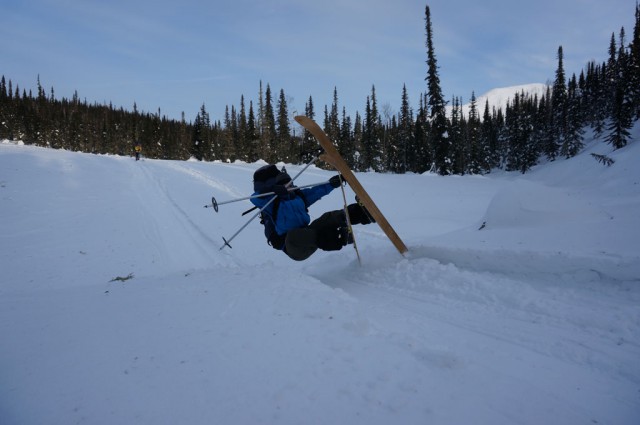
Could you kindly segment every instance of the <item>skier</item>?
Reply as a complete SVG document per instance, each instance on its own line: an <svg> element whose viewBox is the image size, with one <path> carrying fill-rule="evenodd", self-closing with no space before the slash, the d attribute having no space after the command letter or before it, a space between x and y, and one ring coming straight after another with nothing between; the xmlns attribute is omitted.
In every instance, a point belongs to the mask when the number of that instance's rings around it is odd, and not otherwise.
<svg viewBox="0 0 640 425"><path fill-rule="evenodd" d="M326 212L312 223L307 208L342 184L341 175L335 175L325 184L308 188L298 189L291 182L291 178L284 169L280 170L274 165L266 165L254 172L254 195L270 192L275 192L276 199L263 210L261 216L268 242L273 248L284 251L290 258L299 261L307 259L318 249L329 251L339 250L353 241L348 228L344 209ZM375 222L367 210L359 203L352 203L347 208L351 224L367 224ZM259 197L250 199L257 208L264 208L272 197Z"/></svg>
<svg viewBox="0 0 640 425"><path fill-rule="evenodd" d="M137 162L140 158L141 153L142 149L142 147L140 143L138 142L135 147L135 157Z"/></svg>

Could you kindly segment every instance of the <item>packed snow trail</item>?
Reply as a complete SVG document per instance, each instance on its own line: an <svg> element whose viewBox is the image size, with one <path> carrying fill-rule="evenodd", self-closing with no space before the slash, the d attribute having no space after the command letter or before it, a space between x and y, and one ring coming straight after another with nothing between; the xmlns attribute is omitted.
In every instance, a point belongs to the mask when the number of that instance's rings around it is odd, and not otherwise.
<svg viewBox="0 0 640 425"><path fill-rule="evenodd" d="M262 165L143 160L67 152L0 143L0 253L2 276L0 288L0 338L7 342L0 351L0 420L3 424L132 423L263 423L436 424L469 423L565 424L592 423L636 424L640 413L640 270L637 219L640 213L640 171L633 165L639 150L635 145L612 154L617 163L605 169L586 154L572 160L548 165L525 175L447 177L364 173L358 176L411 250L403 258L375 225L356 227L364 264L360 268L351 250L317 254L298 264L267 245L257 219L238 236L232 249L219 250L223 240L245 223L249 202L226 204L216 213L204 207L213 195L220 201L249 195L253 170ZM341 193L332 193L310 209L314 217L342 205ZM333 173L313 167L300 178L300 185L328 179Z"/></svg>

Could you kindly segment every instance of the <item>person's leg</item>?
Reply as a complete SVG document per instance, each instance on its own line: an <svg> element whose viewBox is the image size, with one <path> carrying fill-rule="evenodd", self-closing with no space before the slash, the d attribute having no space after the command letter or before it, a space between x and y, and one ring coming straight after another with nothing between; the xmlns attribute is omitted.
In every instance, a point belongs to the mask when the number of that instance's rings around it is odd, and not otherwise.
<svg viewBox="0 0 640 425"><path fill-rule="evenodd" d="M336 210L324 213L322 216L312 222L309 227L315 229L317 233L317 247L323 250L330 251L339 250L349 242L348 233L346 226L346 218L343 210Z"/></svg>
<svg viewBox="0 0 640 425"><path fill-rule="evenodd" d="M334 251L342 249L342 247L353 241L349 236L348 230L346 227L346 218L343 210L328 211L314 221L307 227L290 230L287 234L285 244L285 253L291 258L297 261L301 261L307 259L318 249L326 251Z"/></svg>
<svg viewBox="0 0 640 425"><path fill-rule="evenodd" d="M307 259L318 249L317 238L317 233L315 229L308 227L293 229L287 232L284 251L289 257L297 261L301 261Z"/></svg>

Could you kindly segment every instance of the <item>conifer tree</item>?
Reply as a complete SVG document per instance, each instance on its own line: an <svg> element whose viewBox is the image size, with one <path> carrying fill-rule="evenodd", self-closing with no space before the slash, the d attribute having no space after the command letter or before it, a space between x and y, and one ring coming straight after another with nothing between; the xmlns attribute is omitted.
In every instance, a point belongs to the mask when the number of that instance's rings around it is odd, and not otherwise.
<svg viewBox="0 0 640 425"><path fill-rule="evenodd" d="M586 75L584 79L584 86L581 90L585 123L593 128L597 137L602 133L604 124L604 113L599 100L604 96L601 89L602 83L600 76L601 67L592 60L586 65Z"/></svg>
<svg viewBox="0 0 640 425"><path fill-rule="evenodd" d="M264 106L264 112L261 137L262 158L270 163L274 163L278 161L278 152L276 148L276 129L275 118L270 86L271 85L267 84L265 93Z"/></svg>
<svg viewBox="0 0 640 425"><path fill-rule="evenodd" d="M340 141L338 146L339 152L349 166L352 170L356 165L354 159L356 151L353 134L351 128L351 118L347 115L345 106L343 107L342 114L342 120L339 139Z"/></svg>
<svg viewBox="0 0 640 425"><path fill-rule="evenodd" d="M339 142L340 131L340 127L338 111L338 98L337 87L334 86L333 99L330 112L326 116L325 131L327 135L334 143Z"/></svg>
<svg viewBox="0 0 640 425"><path fill-rule="evenodd" d="M372 155L373 157L371 138L373 137L372 122L373 122L371 106L371 98L367 95L364 119L362 126L363 129L362 134L362 143L361 161L360 163L362 171L367 171L372 168Z"/></svg>
<svg viewBox="0 0 640 425"><path fill-rule="evenodd" d="M528 136L526 132L526 127L525 112L522 99L520 93L516 93L512 103L508 104L506 110L505 124L509 142L509 147L507 156L506 167L506 171L520 171L524 174L528 168L525 158L526 156L526 146L528 142Z"/></svg>
<svg viewBox="0 0 640 425"><path fill-rule="evenodd" d="M406 84L404 84L402 94L400 111L398 120L397 153L397 158L395 167L390 170L397 172L404 173L411 170L413 165L410 157L414 154L416 149L414 135L414 130L415 126L412 112L410 107Z"/></svg>
<svg viewBox="0 0 640 425"><path fill-rule="evenodd" d="M220 137L221 138L213 143L212 156L212 160L222 160L226 161L230 159L229 156L230 147L233 142L232 125L232 115L229 108L229 105L226 105L225 110L224 117L223 121L224 123ZM233 109L233 105L231 108Z"/></svg>
<svg viewBox="0 0 640 425"><path fill-rule="evenodd" d="M463 135L463 122L461 100L457 97L453 97L452 104L451 118L449 122L448 137L451 147L451 156L452 162L448 172L451 174L465 174L467 163L467 153L466 144Z"/></svg>
<svg viewBox="0 0 640 425"><path fill-rule="evenodd" d="M302 160L307 163L311 158L311 154L316 152L319 147L317 142L314 137L306 128L302 127L303 128L302 137L302 141L301 152L304 157ZM314 103L311 95L308 100L305 104L305 113L304 115L313 120L315 117Z"/></svg>
<svg viewBox="0 0 640 425"><path fill-rule="evenodd" d="M447 175L452 173L452 165L453 163L451 142L447 132L446 103L440 85L437 62L433 45L433 36L431 22L430 8L427 5L425 14L427 41L427 58L428 72L426 77L428 89L428 102L430 113L430 142L434 149L434 163L436 171L442 175Z"/></svg>
<svg viewBox="0 0 640 425"><path fill-rule="evenodd" d="M327 133L328 129L330 126L330 122L329 111L327 105L325 105L324 110L323 128L325 133Z"/></svg>
<svg viewBox="0 0 640 425"><path fill-rule="evenodd" d="M551 87L547 85L545 93L541 97L537 105L537 109L534 116L534 136L540 147L542 155L546 153L546 147L555 145L555 134L552 130L553 121L552 98L552 94Z"/></svg>
<svg viewBox="0 0 640 425"><path fill-rule="evenodd" d="M630 130L633 124L634 110L632 95L632 90L629 85L629 80L631 79L629 61L629 56L626 52L624 44L625 35L623 27L620 34L620 46L617 54L617 58L610 73L612 77L611 85L612 89L611 109L609 114L610 122L607 128L608 134L605 139L607 143L612 145L615 149L619 149L627 145L630 135Z"/></svg>
<svg viewBox="0 0 640 425"><path fill-rule="evenodd" d="M365 168L363 164L363 156L362 152L364 151L363 144L363 124L361 115L356 111L353 128L353 142L355 151L353 157L353 164L352 169L356 171L363 171Z"/></svg>
<svg viewBox="0 0 640 425"><path fill-rule="evenodd" d="M609 55L604 73L605 79L603 105L605 109L605 115L607 119L610 117L613 107L614 97L615 99L616 86L618 78L618 63L617 54L618 52L615 33L612 33L609 46Z"/></svg>
<svg viewBox="0 0 640 425"><path fill-rule="evenodd" d="M259 138L257 132L256 121L254 112L253 107L253 103L254 102L250 101L249 108L249 114L248 114L246 131L244 137L246 143L247 155L247 161L254 162L258 160L260 151L259 146Z"/></svg>
<svg viewBox="0 0 640 425"><path fill-rule="evenodd" d="M498 137L498 130L494 118L491 112L488 99L485 102L483 117L480 128L480 145L482 146L481 153L480 164L481 172L490 172L491 169L499 166Z"/></svg>
<svg viewBox="0 0 640 425"><path fill-rule="evenodd" d="M414 142L415 150L411 156L412 160L411 170L418 173L423 173L430 170L433 160L433 156L431 152L431 147L429 143L430 126L427 107L426 95L421 95L420 97L418 110L415 121L414 128Z"/></svg>
<svg viewBox="0 0 640 425"><path fill-rule="evenodd" d="M584 116L582 110L581 96L575 74L569 82L567 93L567 118L566 133L564 142L561 148L561 154L567 158L573 157L578 154L584 145L583 140L583 136Z"/></svg>
<svg viewBox="0 0 640 425"><path fill-rule="evenodd" d="M398 173L403 173L403 155L400 148L398 121L396 115L389 115L390 117L383 124L383 150L384 154L382 159L383 161L383 170Z"/></svg>
<svg viewBox="0 0 640 425"><path fill-rule="evenodd" d="M264 134L265 117L264 94L262 80L260 80L259 85L258 111L257 122L257 127L258 135L262 138L263 132Z"/></svg>
<svg viewBox="0 0 640 425"><path fill-rule="evenodd" d="M247 115L245 106L244 95L242 95L240 102L240 109L238 125L238 131L236 137L235 144L236 158L244 161L248 161L248 150L249 140L251 140L247 138Z"/></svg>
<svg viewBox="0 0 640 425"><path fill-rule="evenodd" d="M288 112L287 100L283 89L281 88L279 97L278 106L277 130L276 134L277 144L278 158L285 162L296 163L296 153L295 146L293 146L291 135Z"/></svg>
<svg viewBox="0 0 640 425"><path fill-rule="evenodd" d="M8 98L6 82L5 77L6 76L2 75L0 81L0 101L6 101Z"/></svg>
<svg viewBox="0 0 640 425"><path fill-rule="evenodd" d="M363 148L363 160L362 165L365 170L371 169L375 171L383 171L382 147L381 136L382 130L381 119L378 110L375 90L375 86L372 86L372 91L371 96L367 98L365 117L363 125L363 138L362 142Z"/></svg>
<svg viewBox="0 0 640 425"><path fill-rule="evenodd" d="M190 155L199 160L205 160L209 159L210 144L209 137L210 119L204 103L203 103L197 115L193 126L192 143L190 151Z"/></svg>
<svg viewBox="0 0 640 425"><path fill-rule="evenodd" d="M488 167L488 149L486 145L482 143L481 134L481 123L477 105L477 100L474 92L472 92L469 110L469 116L467 121L466 136L470 150L469 155L469 163L468 172L475 174L483 173Z"/></svg>
<svg viewBox="0 0 640 425"><path fill-rule="evenodd" d="M226 147L226 152L222 158L223 160L232 162L238 159L237 149L239 144L239 118L237 110L234 104L231 108L230 127L228 132L230 137L228 143Z"/></svg>
<svg viewBox="0 0 640 425"><path fill-rule="evenodd" d="M632 103L635 114L635 118L636 120L640 119L640 5L636 2L635 15L635 22L633 34L633 38L630 44L629 73L629 84L631 91Z"/></svg>
<svg viewBox="0 0 640 425"><path fill-rule="evenodd" d="M550 127L552 136L545 148L545 154L551 161L555 160L558 154L560 147L565 143L567 130L567 94L566 81L563 62L563 51L562 46L559 46L557 55L558 61L558 66L556 71L556 75L552 90L552 106L551 125Z"/></svg>

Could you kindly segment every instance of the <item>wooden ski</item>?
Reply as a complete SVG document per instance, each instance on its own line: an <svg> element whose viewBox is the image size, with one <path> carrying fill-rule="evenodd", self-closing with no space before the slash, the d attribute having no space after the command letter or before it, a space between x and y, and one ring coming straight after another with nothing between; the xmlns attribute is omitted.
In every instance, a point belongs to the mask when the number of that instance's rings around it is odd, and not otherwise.
<svg viewBox="0 0 640 425"><path fill-rule="evenodd" d="M295 120L312 134L318 141L322 147L325 153L319 158L332 165L338 171L339 171L359 198L362 203L400 253L403 254L409 250L378 208L372 199L350 169L348 165L340 155L330 139L317 123L305 116L296 116Z"/></svg>

